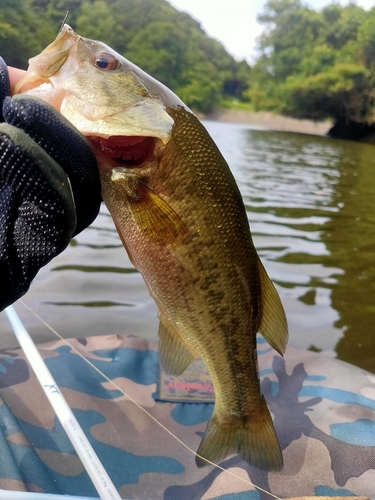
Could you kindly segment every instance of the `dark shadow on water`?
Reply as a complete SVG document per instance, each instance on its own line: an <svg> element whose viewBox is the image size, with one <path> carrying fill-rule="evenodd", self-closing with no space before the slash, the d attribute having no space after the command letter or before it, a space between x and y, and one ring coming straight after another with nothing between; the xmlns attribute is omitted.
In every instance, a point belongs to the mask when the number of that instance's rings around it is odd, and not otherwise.
<svg viewBox="0 0 375 500"><path fill-rule="evenodd" d="M331 327L344 332L335 348L337 357L375 373L375 146L309 135L282 132L247 130L243 133L245 138L245 154L252 160L239 173L246 205L251 217L262 219L273 217L272 226L278 231L278 221L282 221L281 226L290 230L280 234L280 243L287 238L291 245L289 249L282 245L277 249L268 247L263 250L273 261L296 266L317 265L341 271L328 280L311 275L308 283L303 283L306 291L297 299L305 305L305 311L316 303L319 289L328 289L332 308L337 311L339 318ZM287 290L298 286L298 276L290 276L290 282L280 281L280 286ZM311 307L311 316L307 315L304 321L308 324L316 321ZM325 252L314 251L314 246L324 243ZM302 250L298 250L297 242L306 242ZM305 224L298 224L298 219L309 221ZM311 345L317 344L312 337ZM314 217L318 223L314 226Z"/></svg>
<svg viewBox="0 0 375 500"><path fill-rule="evenodd" d="M134 304L129 303L125 303L106 301L100 301L78 302L69 302L63 301L65 302L44 301L43 304L50 305L61 306L65 307L66 306L91 307L95 308L99 307L119 307L117 306L124 307L122 306L129 307L134 307Z"/></svg>
<svg viewBox="0 0 375 500"><path fill-rule="evenodd" d="M111 273L130 274L139 273L135 268L123 268L111 266L94 266L72 265L64 265L62 266L58 266L51 269L51 271L78 271L92 273Z"/></svg>

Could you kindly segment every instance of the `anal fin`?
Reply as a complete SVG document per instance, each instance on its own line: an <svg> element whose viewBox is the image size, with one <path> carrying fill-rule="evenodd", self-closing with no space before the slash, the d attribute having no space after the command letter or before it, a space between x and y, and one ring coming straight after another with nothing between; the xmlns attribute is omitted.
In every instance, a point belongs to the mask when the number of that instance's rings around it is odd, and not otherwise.
<svg viewBox="0 0 375 500"><path fill-rule="evenodd" d="M196 357L183 342L181 338L167 322L165 318L160 315L159 333L158 331L159 339L159 362L164 372L170 375L178 376L182 374L189 365L193 362Z"/></svg>
<svg viewBox="0 0 375 500"><path fill-rule="evenodd" d="M260 260L258 258L258 264L261 282L262 298L262 317L259 329L259 331L271 347L273 347L282 356L285 351L289 335L288 332L288 326L286 317L280 298L276 289L269 277Z"/></svg>

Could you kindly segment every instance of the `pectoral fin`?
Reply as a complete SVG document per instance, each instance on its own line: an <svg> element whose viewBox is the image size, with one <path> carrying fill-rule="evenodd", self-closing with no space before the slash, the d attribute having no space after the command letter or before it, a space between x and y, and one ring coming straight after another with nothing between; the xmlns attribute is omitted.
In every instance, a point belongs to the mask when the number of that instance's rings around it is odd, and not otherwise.
<svg viewBox="0 0 375 500"><path fill-rule="evenodd" d="M259 331L265 339L281 356L285 351L288 339L288 328L286 316L279 296L263 265L259 259L258 264L261 282L262 298L262 317Z"/></svg>
<svg viewBox="0 0 375 500"><path fill-rule="evenodd" d="M181 338L167 322L163 316L160 316L159 333L159 362L164 372L171 375L178 376L182 374L185 370L194 360L195 356L186 346L182 341Z"/></svg>
<svg viewBox="0 0 375 500"><path fill-rule="evenodd" d="M181 218L169 204L157 193L151 189L145 184L139 182L139 187L140 193L139 198L133 200L129 198L129 203L136 222L139 228L146 232L149 238L162 241L167 244L175 242L177 240L182 241L187 237L188 231L187 227Z"/></svg>

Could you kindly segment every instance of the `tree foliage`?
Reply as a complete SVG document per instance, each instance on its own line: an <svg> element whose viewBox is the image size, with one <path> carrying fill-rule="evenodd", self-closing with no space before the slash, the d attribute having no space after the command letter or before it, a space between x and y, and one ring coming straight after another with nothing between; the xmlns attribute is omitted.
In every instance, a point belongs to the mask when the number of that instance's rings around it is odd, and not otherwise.
<svg viewBox="0 0 375 500"><path fill-rule="evenodd" d="M80 35L103 41L176 92L187 105L198 111L210 111L227 100L245 100L256 110L270 110L299 118L321 119L332 118L336 123L375 122L375 7L367 11L353 3L343 6L335 2L318 11L311 8L301 0L268 0L258 20L265 26L259 41L259 56L253 67L230 56L219 42L207 36L197 21L187 14L174 9L166 0L0 0L0 53L10 65L26 68L28 58L38 53L53 40L67 9L70 11L69 23Z"/></svg>
<svg viewBox="0 0 375 500"><path fill-rule="evenodd" d="M226 98L240 98L243 90L247 88L251 69L247 63L235 61L219 42L208 37L197 22L187 14L178 11L164 0L0 0L0 53L9 65L25 68L30 57L38 53L53 40L67 10L71 11L68 22L80 35L101 41L109 45L180 95L187 105L199 111L210 111Z"/></svg>
<svg viewBox="0 0 375 500"><path fill-rule="evenodd" d="M258 20L266 26L259 42L260 56L253 70L257 76L246 92L248 99L259 109L269 109L299 118L321 119L332 118L338 123L365 122L374 120L375 90L375 7L368 12L354 3L343 6L336 3L329 5L320 11L316 11L303 4L301 0L269 0Z"/></svg>

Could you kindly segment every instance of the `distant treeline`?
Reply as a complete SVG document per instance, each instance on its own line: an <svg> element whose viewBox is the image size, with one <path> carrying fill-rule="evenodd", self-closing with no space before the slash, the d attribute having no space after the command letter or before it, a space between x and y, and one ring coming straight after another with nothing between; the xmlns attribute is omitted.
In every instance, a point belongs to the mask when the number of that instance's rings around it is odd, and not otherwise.
<svg viewBox="0 0 375 500"><path fill-rule="evenodd" d="M249 82L251 69L246 62L237 62L218 41L208 37L200 27L199 23L185 13L178 11L164 0L0 0L0 54L9 65L26 68L28 59L37 54L54 40L67 10L71 11L67 22L82 36L99 40L107 44L173 90L189 106L198 111L209 111L220 105L221 100L240 99Z"/></svg>
<svg viewBox="0 0 375 500"><path fill-rule="evenodd" d="M177 11L166 0L0 0L0 53L11 66L26 67L28 58L39 52L54 39L66 11L71 11L68 22L80 35L103 41L176 92L187 105L198 111L210 111L229 102L244 102L250 109L272 111L295 117L319 120L331 117L343 129L354 123L366 124L375 121L375 7L367 11L353 3L344 6L334 3L319 11L309 8L300 0L268 0L258 20L265 25L259 41L259 57L252 67L244 61L237 62L219 42L207 36L198 23L187 14Z"/></svg>
<svg viewBox="0 0 375 500"><path fill-rule="evenodd" d="M335 2L318 12L307 7L299 0L269 0L265 6L263 14L259 16L259 21L264 24L265 28L259 42L261 55L253 69L253 77L249 89L244 92L256 109L265 109L272 110L298 118L306 118L318 120L332 117L336 124L336 135L357 138L366 133L366 122L370 123L374 122L375 87L375 8L367 11L353 3L343 7Z"/></svg>

